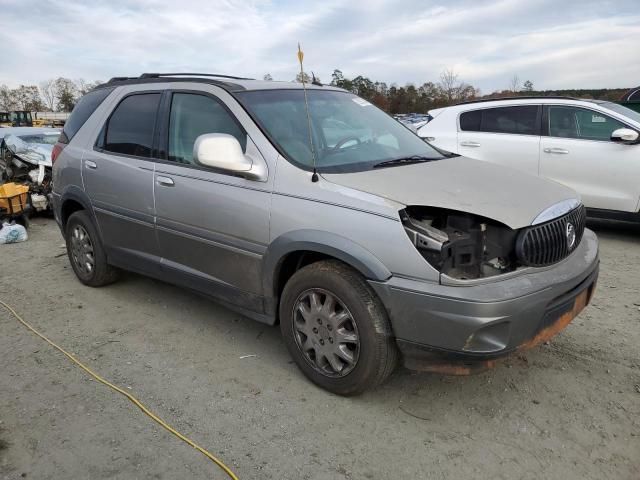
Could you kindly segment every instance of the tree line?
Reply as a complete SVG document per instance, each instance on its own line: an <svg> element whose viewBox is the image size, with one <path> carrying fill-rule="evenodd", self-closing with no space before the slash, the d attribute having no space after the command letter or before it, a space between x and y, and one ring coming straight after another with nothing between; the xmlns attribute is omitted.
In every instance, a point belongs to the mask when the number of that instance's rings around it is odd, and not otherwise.
<svg viewBox="0 0 640 480"><path fill-rule="evenodd" d="M437 82L428 81L418 86L411 84L401 86L373 80L360 74L352 79L345 77L341 70L335 69L331 76L330 84L352 92L366 99L391 114L408 113L426 113L432 109L443 107L470 100L500 98L518 96L566 96L590 99L596 99L617 101L629 89L576 89L554 90L535 90L533 82L529 79L522 82L516 74L506 82L506 88L483 95L480 89L464 82L454 70L448 69L442 71ZM321 80L312 74L304 73L305 81L309 83ZM294 81L301 82L303 74L299 73ZM265 74L264 80L272 80L271 74Z"/></svg>
<svg viewBox="0 0 640 480"><path fill-rule="evenodd" d="M5 85L0 85L0 111L12 111L16 110L35 111L70 112L79 98L103 82L99 81L88 82L83 79L72 80L68 78L60 77L41 82L38 86L34 85L21 85L16 88L10 88Z"/></svg>
<svg viewBox="0 0 640 480"><path fill-rule="evenodd" d="M335 69L331 76L330 84L352 92L366 99L391 114L406 113L427 113L429 110L471 100L479 99L498 98L521 95L546 96L568 96L592 99L617 100L629 89L601 89L535 90L533 83L529 80L522 82L516 74L506 82L507 88L483 95L479 89L461 80L456 72L451 69L444 70L437 81L427 81L418 86L411 84L401 86L371 79L363 75L347 78L340 69ZM22 85L12 89L4 85L0 85L0 111L26 110L31 111L57 111L70 112L79 98L101 83L100 81L88 82L83 79L74 80L62 77L44 81L37 85ZM304 73L304 80L308 83L315 81L319 83L320 79L313 74ZM294 81L302 81L302 74L298 73ZM263 80L273 80L272 76L267 73Z"/></svg>

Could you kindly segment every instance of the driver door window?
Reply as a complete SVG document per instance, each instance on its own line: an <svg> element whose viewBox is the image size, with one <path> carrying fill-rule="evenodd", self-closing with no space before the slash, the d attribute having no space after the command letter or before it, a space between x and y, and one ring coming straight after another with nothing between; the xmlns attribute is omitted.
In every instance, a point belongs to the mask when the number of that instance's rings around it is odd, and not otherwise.
<svg viewBox="0 0 640 480"><path fill-rule="evenodd" d="M201 135L209 133L224 133L234 136L239 142L245 152L247 139L245 133L227 110L217 101L209 96L185 93L174 93L172 98L169 127L168 152L168 160L186 164L195 164L193 156L193 147L196 139Z"/></svg>
<svg viewBox="0 0 640 480"><path fill-rule="evenodd" d="M615 130L621 128L627 128L624 124L604 114L590 110L581 108L560 106L550 106L548 110L548 119L549 137L568 138L587 140L610 141L611 133Z"/></svg>

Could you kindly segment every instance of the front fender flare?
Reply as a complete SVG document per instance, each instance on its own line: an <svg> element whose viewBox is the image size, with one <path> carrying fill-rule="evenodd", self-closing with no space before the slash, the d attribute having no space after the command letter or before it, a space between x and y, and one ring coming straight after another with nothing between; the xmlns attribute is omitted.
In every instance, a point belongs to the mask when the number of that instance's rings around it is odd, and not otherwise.
<svg viewBox="0 0 640 480"><path fill-rule="evenodd" d="M284 258L290 253L297 251L311 251L331 256L342 261L358 271L367 279L381 281L389 279L392 275L385 265L374 255L364 247L347 238L328 232L310 229L305 229L285 233L271 242L263 258L263 285L265 296L276 297L275 286L275 281L278 275Z"/></svg>

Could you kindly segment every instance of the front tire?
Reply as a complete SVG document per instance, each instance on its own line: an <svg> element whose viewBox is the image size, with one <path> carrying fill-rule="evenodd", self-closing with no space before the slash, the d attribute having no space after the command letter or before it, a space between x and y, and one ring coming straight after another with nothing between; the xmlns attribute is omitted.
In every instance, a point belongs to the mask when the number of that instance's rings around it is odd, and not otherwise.
<svg viewBox="0 0 640 480"><path fill-rule="evenodd" d="M340 395L355 395L384 382L394 370L398 360L398 354L386 311L378 297L360 274L339 261L331 260L319 262L303 267L292 276L285 286L280 303L280 324L285 343L296 364L311 381L325 389Z"/></svg>
<svg viewBox="0 0 640 480"><path fill-rule="evenodd" d="M118 277L118 270L107 263L106 255L96 228L87 212L80 210L72 214L67 221L65 232L67 251L72 268L78 279L87 286L98 287L113 283Z"/></svg>

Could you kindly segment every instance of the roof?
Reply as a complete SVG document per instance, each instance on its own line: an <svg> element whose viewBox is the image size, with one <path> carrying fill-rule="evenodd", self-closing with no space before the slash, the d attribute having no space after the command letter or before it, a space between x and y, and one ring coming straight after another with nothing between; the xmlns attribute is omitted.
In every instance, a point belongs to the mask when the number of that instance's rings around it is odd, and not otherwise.
<svg viewBox="0 0 640 480"><path fill-rule="evenodd" d="M518 96L516 97L510 97L483 99L464 102L445 107L430 110L430 115L439 110L450 109L461 109L466 106L473 105L478 105L479 108L484 107L486 108L492 105L512 106L520 103L525 104L551 104L558 103L559 100L574 105L588 103L601 105L608 103L607 101L563 96Z"/></svg>
<svg viewBox="0 0 640 480"><path fill-rule="evenodd" d="M524 101L533 100L537 101L554 100L567 100L588 102L597 103L602 101L596 100L565 96L513 96L511 97L492 98L486 99L480 99L467 101L458 103L454 105L463 105L477 103L481 103L501 101Z"/></svg>
<svg viewBox="0 0 640 480"><path fill-rule="evenodd" d="M95 88L102 88L125 85L151 83L182 82L195 82L211 84L222 88L230 92L235 92L253 90L298 89L303 89L303 83L278 81L265 81L219 74L187 73L145 73L137 77L115 77ZM327 85L321 85L308 83L304 85L308 89L318 89L342 91L342 89Z"/></svg>

